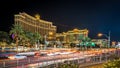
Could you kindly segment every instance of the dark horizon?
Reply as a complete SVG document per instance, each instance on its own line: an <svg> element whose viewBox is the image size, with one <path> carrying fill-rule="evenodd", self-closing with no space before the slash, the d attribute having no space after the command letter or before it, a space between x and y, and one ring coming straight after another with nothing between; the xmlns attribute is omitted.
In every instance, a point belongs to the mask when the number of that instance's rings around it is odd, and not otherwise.
<svg viewBox="0 0 120 68"><path fill-rule="evenodd" d="M61 0L55 0L51 1L47 0L42 1L36 0L35 1L33 0L26 1L22 0L18 1L5 1L5 0L2 2L0 2L1 13L0 14L0 20L1 24L0 25L1 31L6 31L8 32L14 23L14 14L18 14L20 12L25 12L33 16L36 14L40 14L41 18L41 19L53 22L53 24L57 26L58 27L58 31L56 32L65 32L69 30L71 30L75 28L82 29L88 29L89 31L89 37L92 38L98 38L97 35L100 31L100 33L108 34L109 31L111 31L111 40L114 41L120 41L120 32L119 28L120 22L120 2L119 0L110 1L98 0L80 0L82 1L76 0L65 0L67 1ZM100 38L104 38L106 37L102 37ZM7 4L8 3L10 4Z"/></svg>

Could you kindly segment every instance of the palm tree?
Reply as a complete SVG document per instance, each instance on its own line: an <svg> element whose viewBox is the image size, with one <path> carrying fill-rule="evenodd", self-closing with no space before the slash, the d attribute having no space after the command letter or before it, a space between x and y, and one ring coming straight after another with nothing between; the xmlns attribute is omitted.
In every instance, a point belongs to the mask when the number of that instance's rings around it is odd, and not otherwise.
<svg viewBox="0 0 120 68"><path fill-rule="evenodd" d="M26 38L27 46L31 47L31 44L32 46L34 42L33 37L33 33L29 31L25 31Z"/></svg>
<svg viewBox="0 0 120 68"><path fill-rule="evenodd" d="M78 39L79 39L79 42L81 46L84 46L84 49L87 49L88 46L92 46L93 43L91 42L91 38L87 37L85 37L82 35L80 35Z"/></svg>
<svg viewBox="0 0 120 68"><path fill-rule="evenodd" d="M24 33L22 35L20 40L19 41L19 45L20 43L23 47L23 52L24 50L24 48L29 40L29 37L28 39L25 33L25 30Z"/></svg>
<svg viewBox="0 0 120 68"><path fill-rule="evenodd" d="M29 45L29 42L32 46L38 42L38 44L41 38L41 36L38 32L34 33L30 32L31 31L26 31L25 34L27 38L26 38Z"/></svg>
<svg viewBox="0 0 120 68"><path fill-rule="evenodd" d="M89 46L89 42L92 40L88 37L84 37L85 47L85 49L89 49L87 47Z"/></svg>
<svg viewBox="0 0 120 68"><path fill-rule="evenodd" d="M36 43L39 43L40 38L41 39L41 37L40 34L38 32L36 32L33 34L34 43L36 45ZM39 44L38 45L39 45Z"/></svg>
<svg viewBox="0 0 120 68"><path fill-rule="evenodd" d="M37 32L35 32L33 36L36 42L41 38L40 34Z"/></svg>
<svg viewBox="0 0 120 68"><path fill-rule="evenodd" d="M83 43L84 36L83 35L79 35L79 39L78 37L80 49L82 49L82 46L84 46L84 41Z"/></svg>
<svg viewBox="0 0 120 68"><path fill-rule="evenodd" d="M17 24L14 24L10 31L10 35L12 35L13 40L15 40L17 51L18 53L18 47L20 39L21 40L24 35L24 31L21 25Z"/></svg>

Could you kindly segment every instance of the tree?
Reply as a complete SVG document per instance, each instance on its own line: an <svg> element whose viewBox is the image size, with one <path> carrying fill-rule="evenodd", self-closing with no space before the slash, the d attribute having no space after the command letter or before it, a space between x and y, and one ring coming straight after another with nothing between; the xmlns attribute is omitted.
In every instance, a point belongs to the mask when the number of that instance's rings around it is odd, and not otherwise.
<svg viewBox="0 0 120 68"><path fill-rule="evenodd" d="M39 44L39 42L41 38L40 34L37 32L36 31L33 35L34 43L35 45Z"/></svg>
<svg viewBox="0 0 120 68"><path fill-rule="evenodd" d="M13 40L15 40L17 50L18 52L18 46L21 45L25 46L27 43L28 47L30 44L33 45L37 43L37 41L38 43L41 38L40 34L36 32L37 33L31 33L33 32L23 30L22 26L18 24L14 24L10 31L10 35L11 35Z"/></svg>
<svg viewBox="0 0 120 68"><path fill-rule="evenodd" d="M33 33L29 31L25 31L25 34L27 38L26 38L28 43L30 43L33 47L34 44L39 43L41 39L41 36L38 32L34 33Z"/></svg>
<svg viewBox="0 0 120 68"><path fill-rule="evenodd" d="M81 49L84 45L84 41L83 43L84 37L83 35L80 35L78 39L79 41L79 45Z"/></svg>
<svg viewBox="0 0 120 68"><path fill-rule="evenodd" d="M82 41L84 37L83 35L80 35L78 39L78 40Z"/></svg>
<svg viewBox="0 0 120 68"><path fill-rule="evenodd" d="M90 44L88 43L92 40L88 37L85 37L82 35L79 36L80 45L84 47L84 49L87 49L87 46Z"/></svg>
<svg viewBox="0 0 120 68"><path fill-rule="evenodd" d="M58 67L59 68L79 68L79 65L77 64L63 64Z"/></svg>
<svg viewBox="0 0 120 68"><path fill-rule="evenodd" d="M40 34L37 32L36 31L33 35L35 42L39 42L37 41L41 39L41 38Z"/></svg>
<svg viewBox="0 0 120 68"><path fill-rule="evenodd" d="M0 31L0 40L1 42L5 42L9 43L10 42L10 38L8 33L3 31Z"/></svg>
<svg viewBox="0 0 120 68"><path fill-rule="evenodd" d="M108 62L104 64L104 68L120 68L120 64L118 63L120 63L120 59L116 59L118 60L108 61Z"/></svg>
<svg viewBox="0 0 120 68"><path fill-rule="evenodd" d="M85 42L85 49L88 49L86 48L90 45L91 39L89 37L84 37L83 41Z"/></svg>
<svg viewBox="0 0 120 68"><path fill-rule="evenodd" d="M25 34L27 38L27 46L28 46L32 47L30 46L34 44L33 33L29 31L25 31Z"/></svg>
<svg viewBox="0 0 120 68"><path fill-rule="evenodd" d="M18 52L18 48L19 42L23 37L24 35L24 31L21 25L17 24L14 24L10 31L10 35L12 36L13 40L15 40L17 50Z"/></svg>
<svg viewBox="0 0 120 68"><path fill-rule="evenodd" d="M80 46L84 47L84 49L87 49L87 47L92 47L96 45L91 41L91 38L87 37L82 36L84 35L80 35L78 39L79 39L79 42Z"/></svg>

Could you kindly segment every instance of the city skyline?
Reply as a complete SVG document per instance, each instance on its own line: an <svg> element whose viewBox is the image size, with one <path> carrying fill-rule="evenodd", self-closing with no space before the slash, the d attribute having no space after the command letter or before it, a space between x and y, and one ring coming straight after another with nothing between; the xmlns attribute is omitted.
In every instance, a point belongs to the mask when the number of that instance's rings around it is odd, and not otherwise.
<svg viewBox="0 0 120 68"><path fill-rule="evenodd" d="M87 28L89 31L89 37L94 38L100 38L96 36L99 32L103 33L108 34L109 31L111 31L111 40L119 41L120 39L120 30L119 32L120 19L119 21L120 15L119 11L120 5L120 1L118 0L113 1L95 0L90 0L92 1L87 0L81 1L77 0L71 1L73 0L65 0L67 1L62 0L54 1L56 0L51 1L47 0L41 1L38 0L34 1L33 0L27 1L21 0L19 1L6 1L10 4L6 5L6 2L4 2L4 1L0 3L1 4L0 7L2 9L0 14L0 18L1 26L0 24L1 31L9 31L13 23L14 25L14 14L16 14L20 12L25 12L29 14L34 16L36 14L40 14L41 18L42 19L53 22L53 24L57 26L58 28L57 32L63 32L74 29L74 28L83 29ZM104 38L106 37L101 37Z"/></svg>

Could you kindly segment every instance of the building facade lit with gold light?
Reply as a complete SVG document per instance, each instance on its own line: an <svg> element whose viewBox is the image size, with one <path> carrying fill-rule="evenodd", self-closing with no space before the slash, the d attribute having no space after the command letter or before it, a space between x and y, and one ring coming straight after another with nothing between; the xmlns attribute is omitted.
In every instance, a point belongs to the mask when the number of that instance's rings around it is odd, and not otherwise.
<svg viewBox="0 0 120 68"><path fill-rule="evenodd" d="M50 38L52 37L54 40L56 36L55 37L56 33L56 29L57 30L56 26L53 25L52 22L47 21L40 19L40 17L41 16L37 15L34 17L24 12L23 13L15 14L14 17L15 24L20 24L23 28L25 30L33 32L37 32L40 33L40 34L43 38L45 35L49 36L47 35L52 35ZM49 38L48 36L47 38Z"/></svg>
<svg viewBox="0 0 120 68"><path fill-rule="evenodd" d="M78 29L74 29L67 32L59 33L56 34L56 39L58 39L63 43L69 43L73 42L74 43L78 43L79 42L78 39L79 41L79 36L82 35L84 37L88 37L88 32L90 32L86 29L80 30Z"/></svg>
<svg viewBox="0 0 120 68"><path fill-rule="evenodd" d="M108 40L106 39L92 39L92 43L93 42L100 47L107 47L108 45Z"/></svg>

